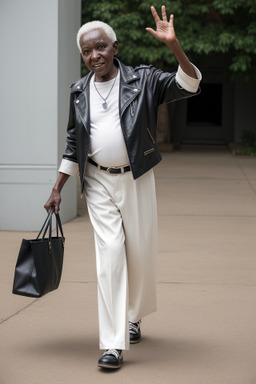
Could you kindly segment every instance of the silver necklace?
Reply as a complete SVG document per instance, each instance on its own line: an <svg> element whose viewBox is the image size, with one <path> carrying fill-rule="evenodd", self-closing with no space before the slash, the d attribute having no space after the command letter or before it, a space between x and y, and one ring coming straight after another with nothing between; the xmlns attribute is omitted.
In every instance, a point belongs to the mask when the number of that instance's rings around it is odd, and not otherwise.
<svg viewBox="0 0 256 384"><path fill-rule="evenodd" d="M93 83L96 90L99 95L104 101L102 104L103 109L106 110L107 110L107 103L106 101L110 94L115 84L116 78L118 77L115 77L115 79L106 98L103 97L100 93L96 86L95 81Z"/></svg>

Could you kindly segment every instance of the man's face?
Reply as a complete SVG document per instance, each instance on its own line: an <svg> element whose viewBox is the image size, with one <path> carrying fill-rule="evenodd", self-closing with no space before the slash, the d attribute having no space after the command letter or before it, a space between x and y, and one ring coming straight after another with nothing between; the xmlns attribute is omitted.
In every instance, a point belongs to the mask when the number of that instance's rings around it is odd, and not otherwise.
<svg viewBox="0 0 256 384"><path fill-rule="evenodd" d="M80 45L82 53L82 58L85 64L89 70L94 72L95 74L96 81L106 81L110 80L113 76L116 69L113 63L114 56L118 53L118 42L112 43L111 41L104 31L100 29L96 29L82 35L80 39Z"/></svg>

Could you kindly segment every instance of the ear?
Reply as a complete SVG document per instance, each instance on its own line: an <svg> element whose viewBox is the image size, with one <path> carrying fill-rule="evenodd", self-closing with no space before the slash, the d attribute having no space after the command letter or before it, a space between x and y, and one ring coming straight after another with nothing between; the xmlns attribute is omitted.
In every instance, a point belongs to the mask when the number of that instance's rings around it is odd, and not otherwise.
<svg viewBox="0 0 256 384"><path fill-rule="evenodd" d="M118 41L115 41L113 44L114 55L117 55L118 54L119 46Z"/></svg>

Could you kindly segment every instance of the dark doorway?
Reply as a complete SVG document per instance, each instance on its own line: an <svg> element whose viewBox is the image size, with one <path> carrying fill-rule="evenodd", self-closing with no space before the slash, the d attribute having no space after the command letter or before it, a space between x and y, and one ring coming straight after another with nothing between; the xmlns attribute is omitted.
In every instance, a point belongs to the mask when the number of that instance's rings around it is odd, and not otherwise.
<svg viewBox="0 0 256 384"><path fill-rule="evenodd" d="M201 93L196 97L188 99L187 110L187 125L190 126L197 125L212 126L222 126L222 84L201 84Z"/></svg>
<svg viewBox="0 0 256 384"><path fill-rule="evenodd" d="M196 144L217 144L224 145L233 141L234 123L234 86L227 82L202 82L200 86L202 92L194 97L179 101L172 107L169 110L171 125L171 139L173 143Z"/></svg>

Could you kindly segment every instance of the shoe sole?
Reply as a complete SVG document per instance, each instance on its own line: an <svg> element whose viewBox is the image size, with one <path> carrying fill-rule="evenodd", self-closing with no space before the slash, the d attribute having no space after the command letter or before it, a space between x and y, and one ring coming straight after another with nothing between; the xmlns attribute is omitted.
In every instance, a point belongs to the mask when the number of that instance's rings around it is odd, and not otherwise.
<svg viewBox="0 0 256 384"><path fill-rule="evenodd" d="M113 366L108 364L98 364L98 367L106 369L117 369L121 367L121 364L117 366Z"/></svg>
<svg viewBox="0 0 256 384"><path fill-rule="evenodd" d="M140 342L141 340L141 338L140 338L136 340L130 340L130 344L136 344Z"/></svg>

